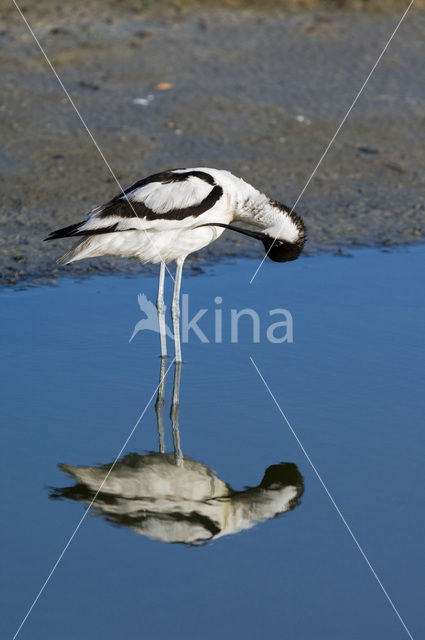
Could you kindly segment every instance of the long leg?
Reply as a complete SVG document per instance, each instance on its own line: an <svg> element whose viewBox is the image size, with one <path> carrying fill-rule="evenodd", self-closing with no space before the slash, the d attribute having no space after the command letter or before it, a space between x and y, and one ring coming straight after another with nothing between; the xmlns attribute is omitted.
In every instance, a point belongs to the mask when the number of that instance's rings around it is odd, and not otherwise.
<svg viewBox="0 0 425 640"><path fill-rule="evenodd" d="M163 418L163 411L165 404L165 381L166 365L167 361L166 357L161 357L160 375L158 387L158 391L155 406L156 415L157 419L157 425L159 445L159 449L160 453L165 453L164 425Z"/></svg>
<svg viewBox="0 0 425 640"><path fill-rule="evenodd" d="M166 333L165 317L166 307L164 301L164 293L165 271L166 267L164 262L162 261L160 266L160 270L158 288L158 292L156 304L158 315L158 320L160 336L161 352L161 358L167 358Z"/></svg>
<svg viewBox="0 0 425 640"><path fill-rule="evenodd" d="M183 454L181 448L179 426L180 396L181 366L181 362L176 362L175 365L173 389L172 401L170 411L170 416L172 427L175 460L177 465L180 466L183 461Z"/></svg>
<svg viewBox="0 0 425 640"><path fill-rule="evenodd" d="M184 258L177 261L175 280L172 304L172 314L175 350L175 359L176 363L182 363L181 355L180 332L180 294L182 274Z"/></svg>

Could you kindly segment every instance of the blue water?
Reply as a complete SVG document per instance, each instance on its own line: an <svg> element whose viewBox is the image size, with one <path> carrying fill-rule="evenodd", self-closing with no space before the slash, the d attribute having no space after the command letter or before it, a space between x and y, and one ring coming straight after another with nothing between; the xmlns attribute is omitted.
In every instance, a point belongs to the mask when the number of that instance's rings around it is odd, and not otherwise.
<svg viewBox="0 0 425 640"><path fill-rule="evenodd" d="M391 640L408 636L249 358L253 359L414 638L424 637L422 598L425 519L422 507L424 432L423 354L425 309L423 287L424 246L391 251L361 250L350 258L323 255L283 265L266 262L252 285L248 283L258 263L246 260L214 266L203 275L183 278L183 291L189 294L190 316L203 307L208 310L198 324L210 341L205 345L192 333L183 348L179 415L181 450L187 462L228 488L228 497L214 501L208 517L188 508L182 517L178 494L172 497L175 514L165 521L157 498L132 521L152 528L137 533L121 515L111 518L111 509L132 509L132 501L106 496L95 517L89 512L18 636L23 639L147 637L151 640L189 637L216 638L379 639ZM109 276L77 282L65 279L57 287L2 291L2 430L1 637L11 638L81 517L93 494L69 490L77 483L56 464L92 467L112 463L148 402L152 399L122 456L132 452L131 461L146 465L159 448L155 404L160 364L158 334L144 329L129 343L135 324L143 317L136 296L141 292L155 301L156 280L150 277L130 278ZM239 532L231 532L226 517L212 526L214 508L230 511L236 499L253 505L253 495L264 501L284 489L286 474L269 487L259 485L268 467L298 472L297 496L291 508L276 517L244 519ZM289 310L293 320L293 343L271 344L266 337L270 309ZM260 342L252 342L252 321L246 316L240 319L238 343L230 342L230 309L252 308L260 320ZM174 368L166 376L165 439L168 452L174 452L169 416ZM216 309L222 309L222 343L214 343ZM173 544L154 539L168 534ZM170 469L179 466L170 454ZM174 522L185 524L175 533Z"/></svg>

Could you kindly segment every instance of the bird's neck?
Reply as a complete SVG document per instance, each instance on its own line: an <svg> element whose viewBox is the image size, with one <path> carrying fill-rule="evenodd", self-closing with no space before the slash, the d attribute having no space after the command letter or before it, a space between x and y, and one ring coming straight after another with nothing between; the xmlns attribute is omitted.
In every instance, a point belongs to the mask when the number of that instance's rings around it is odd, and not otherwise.
<svg viewBox="0 0 425 640"><path fill-rule="evenodd" d="M298 236L298 231L297 226L289 213L277 207L275 203L262 193L251 187L251 189L241 193L236 202L234 213L234 219L245 223L259 227L263 230L267 229L270 233L285 237L290 241L295 240Z"/></svg>
<svg viewBox="0 0 425 640"><path fill-rule="evenodd" d="M235 209L235 219L242 221L249 224L253 224L263 228L268 226L272 223L276 221L276 213L270 203L269 198L253 188L251 192L247 190L239 195Z"/></svg>

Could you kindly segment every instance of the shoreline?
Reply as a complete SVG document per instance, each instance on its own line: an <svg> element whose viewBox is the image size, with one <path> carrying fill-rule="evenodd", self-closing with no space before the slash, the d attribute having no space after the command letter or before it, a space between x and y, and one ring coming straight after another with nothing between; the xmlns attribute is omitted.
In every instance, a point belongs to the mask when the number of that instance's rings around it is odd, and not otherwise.
<svg viewBox="0 0 425 640"><path fill-rule="evenodd" d="M0 294L6 291L23 291L31 288L59 286L63 283L72 280L77 283L98 277L119 276L132 279L146 276L157 278L158 272L158 265L144 265L134 260L117 258L117 267L92 264L78 270L67 267L57 268L57 273L53 274L49 272L24 277L14 282L6 283L0 283ZM374 251L387 254L412 249L419 249L425 245L424 241L388 245L365 245L324 247L318 248L314 251L304 251L297 260L304 260L332 255L336 258L356 258L361 252ZM253 265L260 262L263 256L262 252L227 253L211 258L205 257L201 260L196 260L196 254L192 254L192 260L188 257L184 267L185 277L202 275L226 262L231 264L243 260L253 261ZM171 274L174 270L174 264L169 262ZM102 259L93 259L93 263L97 262Z"/></svg>
<svg viewBox="0 0 425 640"><path fill-rule="evenodd" d="M96 1L74 9L60 3L43 2L27 9L25 14L123 187L156 171L179 166L209 166L228 169L268 195L289 205L294 203L401 15L395 12L326 11L322 8L299 12L204 9L189 9L172 16L136 11L133 2L107 3L101 16L95 14ZM307 224L309 240L307 252L367 246L393 246L423 242L425 199L423 128L425 89L416 79L422 75L424 13L418 11L408 16L296 208ZM1 107L3 152L0 162L3 183L0 219L4 232L0 244L0 287L51 281L63 277L54 261L71 246L67 242L43 243L48 232L80 220L87 211L116 195L118 188L21 20L2 3L0 10L0 36L5 46L0 62L4 80L4 97ZM260 246L228 234L189 260L196 267L235 255L262 256ZM106 257L72 267L72 275L140 272L140 266ZM56 7L54 15L45 8Z"/></svg>

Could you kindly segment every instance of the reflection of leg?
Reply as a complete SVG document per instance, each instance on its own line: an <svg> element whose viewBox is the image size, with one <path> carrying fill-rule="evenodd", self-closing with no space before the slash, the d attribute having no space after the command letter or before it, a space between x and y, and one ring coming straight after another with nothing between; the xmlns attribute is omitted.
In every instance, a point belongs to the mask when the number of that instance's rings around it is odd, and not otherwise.
<svg viewBox="0 0 425 640"><path fill-rule="evenodd" d="M183 461L183 456L181 448L179 427L180 395L181 366L181 362L176 362L175 365L173 391L172 402L170 412L170 417L172 424L173 439L175 460L177 465L181 465Z"/></svg>
<svg viewBox="0 0 425 640"><path fill-rule="evenodd" d="M166 337L165 318L166 307L164 301L164 293L165 271L166 267L164 262L161 262L160 269L157 300L156 306L157 306L159 329L160 334L161 352L162 357L167 357Z"/></svg>
<svg viewBox="0 0 425 640"><path fill-rule="evenodd" d="M155 405L155 409L157 418L157 425L159 445L159 449L160 453L165 453L164 427L163 416L163 411L165 404L165 378L167 359L166 357L161 357L160 377L159 381L157 397Z"/></svg>
<svg viewBox="0 0 425 640"><path fill-rule="evenodd" d="M174 288L172 306L172 314L175 349L175 357L176 363L181 363L180 327L180 293L182 273L184 259L182 259L177 261L177 266L176 271Z"/></svg>

